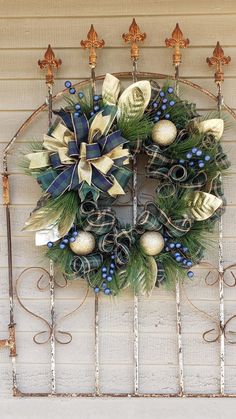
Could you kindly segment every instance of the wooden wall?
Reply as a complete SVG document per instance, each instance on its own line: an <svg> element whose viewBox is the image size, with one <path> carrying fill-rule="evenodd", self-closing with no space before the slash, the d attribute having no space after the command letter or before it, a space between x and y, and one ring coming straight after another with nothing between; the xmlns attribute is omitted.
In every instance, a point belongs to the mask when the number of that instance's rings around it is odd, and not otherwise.
<svg viewBox="0 0 236 419"><path fill-rule="evenodd" d="M85 38L91 23L106 43L106 48L98 52L97 74L130 70L129 48L122 43L121 34L126 32L134 15L143 32L147 32L147 38L141 50L139 70L172 74L171 51L165 48L164 41L170 34L178 21L186 37L190 38L190 47L183 52L181 75L215 92L212 72L204 60L211 55L217 40L223 45L225 54L232 56L232 62L225 70L224 97L227 104L236 109L236 1L186 0L148 1L78 0L0 0L0 149L4 148L19 126L45 99L44 77L37 65L37 60L42 57L49 42L64 63L56 76L55 92L61 91L65 79L76 81L88 77L87 53L80 48L80 40ZM160 288L150 299L140 298L140 390L147 392L178 392L178 371L175 302L175 294ZM102 297L100 305L100 340L101 390L105 392L133 392L132 337L132 312L133 302L131 293L127 292L115 301ZM73 342L66 346L57 345L56 354L57 390L62 392L93 391L94 379L94 352L93 347L94 297L92 291L85 305L72 317L63 322L60 327L73 333ZM40 263L40 253L34 248L32 235L20 231L40 192L34 182L21 174L18 164L20 153L29 139L41 137L46 128L47 120L42 114L35 122L19 139L19 143L10 157L13 246L14 256L14 272L15 278L23 268ZM207 344L202 341L202 332L212 327L212 321L193 309L182 294L182 314L186 391L197 392L215 392L219 390L219 343ZM50 379L50 350L48 345L38 346L32 342L33 333L44 329L44 325L26 313L16 304L18 356L17 361L18 379L21 391L48 391ZM236 262L236 187L235 126L233 121L224 138L225 146L232 160L232 169L225 186L228 203L228 209L224 219L224 253L226 264ZM195 305L217 318L219 312L218 288L204 286L204 273L201 269L193 281L186 286L187 293ZM2 226L0 233L0 338L6 336L8 320L6 231L3 205L0 207ZM44 317L49 318L49 299L47 293L40 293L35 290L35 277L28 276L22 285L22 294L25 304ZM77 305L86 290L82 283L74 283L66 290L57 290L56 309L59 317ZM7 350L1 350L0 355L0 395L4 400L11 395L11 370ZM236 346L226 345L226 391L236 393ZM183 87L183 93L187 98L196 102L201 112L213 109L215 105L207 98ZM226 319L236 312L236 290L225 289ZM208 256L217 264L217 252Z"/></svg>

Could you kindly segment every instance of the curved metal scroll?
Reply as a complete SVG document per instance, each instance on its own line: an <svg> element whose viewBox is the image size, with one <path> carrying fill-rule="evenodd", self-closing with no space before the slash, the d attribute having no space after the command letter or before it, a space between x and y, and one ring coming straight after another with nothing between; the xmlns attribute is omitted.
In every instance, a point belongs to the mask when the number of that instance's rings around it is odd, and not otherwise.
<svg viewBox="0 0 236 419"><path fill-rule="evenodd" d="M47 320L43 317L37 314L30 309L23 303L22 298L19 293L19 289L24 276L28 272L35 270L40 272L41 274L39 278L36 283L38 290L42 292L47 290L50 286L50 273L45 268L39 267L31 267L23 270L16 280L16 284L15 288L16 292L16 297L21 307L27 312L31 315L40 320L46 325L47 329L36 333L33 337L33 341L37 344L45 344L49 342L53 333L54 333L56 342L60 344L69 344L72 340L72 335L70 332L59 330L57 328L59 323L60 323L67 318L72 315L80 309L84 304L87 298L89 290L89 286L87 286L85 295L79 305L74 309L70 312L59 318L55 324L52 324ZM67 281L64 277L65 281L64 284L61 284L55 280L54 281L55 285L60 288L65 288L67 285ZM45 276L47 280L46 284L42 285L41 284ZM43 339L39 339L46 335L48 336ZM65 340L60 339L64 335Z"/></svg>

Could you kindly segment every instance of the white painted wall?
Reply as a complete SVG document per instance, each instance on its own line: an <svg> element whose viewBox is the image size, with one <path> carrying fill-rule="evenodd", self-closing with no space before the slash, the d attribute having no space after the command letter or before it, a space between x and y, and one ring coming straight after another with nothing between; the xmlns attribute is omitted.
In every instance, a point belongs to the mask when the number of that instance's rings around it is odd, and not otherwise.
<svg viewBox="0 0 236 419"><path fill-rule="evenodd" d="M227 103L236 109L236 44L235 40L236 6L235 1L186 1L120 1L40 0L0 0L0 85L1 89L0 106L0 148L3 149L18 127L33 110L44 101L45 89L42 72L38 69L37 60L42 57L49 41L63 62L55 84L55 92L60 91L65 79L78 80L88 76L87 55L80 47L80 40L85 38L92 22L108 47L98 53L98 73L130 70L129 50L123 45L121 34L127 30L134 15L142 29L148 35L141 52L139 69L172 74L171 51L164 47L164 39L170 35L177 21L192 44L183 54L182 75L214 91L212 75L205 62L205 57L210 56L217 40L224 46L225 54L232 56L232 62L225 71L224 96ZM80 400L17 400L11 398L11 368L7 350L0 350L0 406L3 419L14 418L63 418L70 415L71 419L79 417L88 419L125 416L146 419L161 415L167 418L231 418L236 406L236 400ZM140 390L147 392L178 392L178 369L175 306L175 295L161 288L149 299L140 299ZM132 310L133 302L131 293L125 293L114 302L102 297L100 304L100 342L101 390L105 392L133 392L132 337ZM60 325L61 329L71 331L74 339L70 345L56 347L57 369L57 391L64 392L93 391L94 381L94 357L93 346L94 298L91 292L88 300L78 313ZM42 116L21 136L10 161L13 242L15 278L25 267L41 262L38 252L34 247L32 235L20 231L39 194L39 190L33 181L21 175L17 163L20 151L28 140L41 137L46 128L47 119ZM217 392L219 388L219 344L204 344L201 333L212 327L212 322L193 310L182 295L182 309L185 376L186 391L197 393ZM43 329L43 324L26 313L16 303L17 338L17 366L19 387L23 391L48 391L50 382L50 355L48 346L37 346L32 341L33 334ZM235 127L233 123L223 139L232 161L232 170L225 187L229 206L224 219L224 255L227 265L236 261L236 218L235 214L236 198L235 178L236 174ZM218 287L206 287L204 283L204 270L199 270L195 280L186 286L187 293L195 305L218 318ZM6 232L4 218L4 208L0 206L2 225L0 241L1 258L0 265L0 338L6 337L8 320ZM44 317L49 318L48 294L35 291L35 277L28 277L22 285L22 294L25 304ZM75 283L66 290L57 290L56 308L59 317L76 306L85 292L83 284ZM236 346L226 345L226 391L236 393ZM182 90L188 99L196 102L200 111L211 110L215 105L206 98L186 88ZM227 318L236 312L236 289L225 289L225 309ZM208 257L217 264L217 252ZM122 213L128 215L130 209L126 208Z"/></svg>

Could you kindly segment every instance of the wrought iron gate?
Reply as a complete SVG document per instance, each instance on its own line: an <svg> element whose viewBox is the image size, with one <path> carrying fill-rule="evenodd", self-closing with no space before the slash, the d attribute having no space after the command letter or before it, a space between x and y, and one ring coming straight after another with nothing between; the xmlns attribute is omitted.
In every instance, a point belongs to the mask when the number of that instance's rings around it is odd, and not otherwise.
<svg viewBox="0 0 236 419"><path fill-rule="evenodd" d="M67 281L57 277L52 261L48 269L41 267L31 267L24 269L17 278L13 272L14 265L13 260L14 253L12 248L10 185L9 180L11 173L8 169L8 156L19 136L34 120L42 112L47 111L50 127L52 120L52 108L53 102L63 97L63 91L53 96L53 68L61 66L61 61L56 59L50 46L43 60L39 62L40 68L47 68L46 82L48 89L46 103L39 107L23 124L18 130L7 146L3 156L3 195L6 217L8 262L9 306L9 334L7 338L0 341L0 347L8 347L12 363L13 395L22 397L27 396L52 396L99 397L103 396L118 397L236 397L236 394L225 391L225 351L226 345L234 344L233 335L229 328L229 323L236 318L236 313L225 316L224 297L225 287L234 287L236 283L234 272L235 264L225 265L223 257L222 228L222 219L219 223L219 243L218 266L206 263L202 266L206 271L206 286L213 286L218 287L219 302L219 319L212 318L211 314L205 312L191 302L183 285L176 280L175 299L176 315L175 319L177 331L176 335L178 364L178 390L166 393L164 388L157 392L142 391L140 383L140 353L139 336L141 315L140 310L140 299L135 295L133 301L132 311L133 317L133 334L132 338L133 358L133 390L125 392L112 392L104 391L100 386L101 373L100 356L100 321L101 305L100 298L96 294L93 303L94 313L93 366L94 378L93 391L85 392L59 392L57 386L56 348L60 345L70 345L72 340L72 333L59 329L59 324L70 315L76 316L77 312L83 305L88 294L88 290L84 288L84 294L79 301L79 305L59 319L57 317L57 304L55 300L57 290L67 286ZM203 393L185 391L185 367L183 347L182 324L182 318L183 298L192 309L213 321L215 326L203 333L203 339L210 344L214 342L219 342L218 354L220 363L219 368L220 383L218 391ZM223 108L236 120L236 113L223 102L222 85L224 78L222 66L229 63L231 57L225 57L223 51L218 42L212 57L207 59L209 65L216 67L215 80L217 88L217 96L200 86L180 77L179 72L181 60L180 48L184 48L188 46L189 41L184 39L178 25L173 32L171 38L166 40L166 46L174 48L173 61L175 72L173 76L147 72L138 72L137 65L139 55L138 42L143 41L147 35L141 33L134 20L127 34L122 35L124 40L131 43L131 58L133 67L131 72L113 73L119 78L136 80L141 78L164 79L174 80L177 91L180 84L196 90L216 102L219 113ZM19 374L17 368L17 320L15 309L16 300L18 305L32 316L40 320L47 328L34 334L33 340L35 345L50 344L50 378L51 388L46 392L24 392L19 384ZM50 313L49 317L45 318L28 307L21 294L23 281L29 276L35 280L37 292L49 291L48 305ZM96 58L96 48L104 47L104 41L99 41L92 25L87 40L82 42L82 46L90 49L89 64L91 71L91 79L76 84L81 87L91 82L94 93L97 81L104 80L104 76L95 76ZM133 222L136 223L139 190L138 186L136 158L133 158L134 178L133 176L132 216Z"/></svg>

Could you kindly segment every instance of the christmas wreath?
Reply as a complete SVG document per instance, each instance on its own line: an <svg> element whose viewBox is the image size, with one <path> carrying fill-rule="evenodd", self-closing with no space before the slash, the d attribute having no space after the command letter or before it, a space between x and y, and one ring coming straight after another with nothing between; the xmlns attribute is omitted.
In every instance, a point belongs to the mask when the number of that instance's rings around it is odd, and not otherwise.
<svg viewBox="0 0 236 419"><path fill-rule="evenodd" d="M68 279L86 279L96 294L101 291L108 295L116 295L121 289L131 286L136 292L149 294L154 287L164 283L171 284L178 278L193 278L191 267L201 261L207 246L211 241L210 235L225 205L222 187L222 174L230 165L220 143L224 128L224 120L217 115L204 117L198 115L195 105L183 100L167 82L161 89L155 81L139 81L132 84L120 94L121 87L120 80L108 73L104 80L101 94L93 95L90 88L77 92L69 80L65 82L70 94L65 95L66 106L55 112L55 121L41 143L32 142L24 157L22 164L26 173L34 177L42 188L43 194L23 228L35 232L36 246L46 245L45 256L52 260ZM114 207L118 196L126 194L132 174L132 155L147 155L146 177L155 179L155 197L140 207L136 225L129 225L117 217Z"/></svg>

